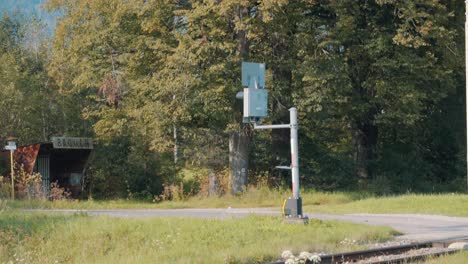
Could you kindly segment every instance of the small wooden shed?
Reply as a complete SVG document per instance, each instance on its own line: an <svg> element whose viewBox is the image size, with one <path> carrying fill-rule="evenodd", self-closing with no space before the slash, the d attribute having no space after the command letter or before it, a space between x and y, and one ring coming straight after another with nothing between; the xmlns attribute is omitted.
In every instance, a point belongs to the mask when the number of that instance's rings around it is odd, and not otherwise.
<svg viewBox="0 0 468 264"><path fill-rule="evenodd" d="M94 147L92 139L88 138L64 137L52 137L50 142L31 144L18 147L14 154L14 158L16 163L23 166L27 173L37 172L41 174L43 191L49 195L51 183L57 182L59 186L64 188L70 191L73 198L77 198L83 190L87 166Z"/></svg>

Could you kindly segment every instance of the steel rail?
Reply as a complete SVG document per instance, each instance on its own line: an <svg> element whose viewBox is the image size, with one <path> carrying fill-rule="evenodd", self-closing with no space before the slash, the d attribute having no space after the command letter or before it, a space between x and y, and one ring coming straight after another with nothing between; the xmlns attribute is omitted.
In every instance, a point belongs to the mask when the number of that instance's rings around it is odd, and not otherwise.
<svg viewBox="0 0 468 264"><path fill-rule="evenodd" d="M398 257L387 260L376 260L365 262L365 260L374 257L382 256L399 255L406 253L412 250L427 248L446 248L449 244L461 240L438 240L436 241L431 241L423 242L380 248L364 250L349 252L328 254L320 256L321 260L320 264L354 263L360 261L364 261L363 263L381 264L392 263L408 263L425 259L429 257L436 257L447 254L452 254L460 251L456 249L439 252L427 252L422 254L418 254ZM268 264L284 264L286 261L275 261ZM305 263L311 263L310 261Z"/></svg>

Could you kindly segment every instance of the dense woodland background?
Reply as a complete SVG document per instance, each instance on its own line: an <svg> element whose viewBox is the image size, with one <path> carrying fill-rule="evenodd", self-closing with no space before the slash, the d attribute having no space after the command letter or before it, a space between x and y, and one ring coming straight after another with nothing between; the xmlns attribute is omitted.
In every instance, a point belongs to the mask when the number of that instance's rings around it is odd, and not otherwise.
<svg viewBox="0 0 468 264"><path fill-rule="evenodd" d="M195 1L156 0L134 1L112 0L47 0L44 9L60 14L53 34L48 34L40 20L20 14L1 16L0 24L0 137L16 135L22 144L46 141L53 135L92 137L98 142L88 174L86 195L98 198L120 197L150 199L163 193L177 197L208 193L210 184L216 183L218 194L241 191L244 184L288 188L291 180L288 172L275 170L274 166L290 164L289 131L253 131L252 126L242 124L241 102L235 99L235 93L241 90L240 67L242 61L264 62L267 66L270 116L266 123L289 123L288 107L296 106L299 112L300 176L304 187L325 190L361 190L378 193L461 191L466 189L465 175L464 26L464 3L460 0L295 0L218 0ZM249 169L241 177L229 180L238 163Z"/></svg>

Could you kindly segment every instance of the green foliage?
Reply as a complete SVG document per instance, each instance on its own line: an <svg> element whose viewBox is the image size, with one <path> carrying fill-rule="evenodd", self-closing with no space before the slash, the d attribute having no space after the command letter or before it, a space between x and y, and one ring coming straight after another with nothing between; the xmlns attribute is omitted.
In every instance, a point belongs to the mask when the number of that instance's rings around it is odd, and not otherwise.
<svg viewBox="0 0 468 264"><path fill-rule="evenodd" d="M153 196L161 193L163 180L167 178L170 173L165 173L159 170L159 163L154 154L139 144L132 144L127 137L114 138L111 142L102 141L98 144L88 173L88 181L87 183L88 195L94 198L116 198L120 197L149 200L153 199Z"/></svg>
<svg viewBox="0 0 468 264"><path fill-rule="evenodd" d="M2 113L0 137L3 138L13 135L19 138L19 143L31 143L48 141L50 136L60 134L79 135L83 128L83 124L78 121L80 108L76 96L64 97L57 88L53 79L49 77L46 68L48 52L41 32L42 24L33 18L26 19L20 15L14 18L3 16L0 21L0 59L2 63L0 67L0 109L3 109Z"/></svg>
<svg viewBox="0 0 468 264"><path fill-rule="evenodd" d="M315 128L304 134L325 156L336 157L335 166L349 168L348 162L353 160L355 169L348 170L355 179L369 181L386 178L392 183L391 192L409 189L425 189L417 181L436 178L434 165L439 162L429 158L424 154L429 145L434 145L434 138L425 131L446 131L439 124L427 122L436 118L436 112L444 108L439 104L455 91L455 70L449 62L453 56L447 51L450 47L455 49L454 40L456 29L450 27L449 21L452 14L443 3L436 1L427 2L373 1L362 3L354 1L330 1L329 4L318 4L323 15L313 19L313 28L317 29L316 36L300 52L305 55L301 69L304 88L298 91L296 98L302 112L302 125ZM427 154L432 155L442 150L435 146ZM451 153L449 160L456 162L457 158ZM327 167L320 164L317 173ZM449 138L439 137L445 142Z"/></svg>
<svg viewBox="0 0 468 264"><path fill-rule="evenodd" d="M0 108L8 110L0 121L0 138L13 134L20 137L21 142L47 141L51 135L92 136L99 142L90 170L89 193L96 197L127 197L151 200L163 191L162 184L178 186L183 182L185 193L196 194L209 173L226 171L228 164L228 138L233 131L240 131L252 138L249 183L284 187L290 185L290 175L273 169L277 165L286 165L290 162L289 131L255 132L241 123L241 106L235 95L240 89L240 62L244 60L266 62L270 123L288 123L288 108L296 105L299 109L301 182L306 186L328 190L361 188L381 194L411 191L460 191L464 173L464 112L463 31L463 5L455 1L410 1L382 0L364 1L284 1L185 1L151 0L142 2L115 0L47 0L48 11L59 11L60 15L53 39L44 38L39 21L3 17L0 24ZM183 175L186 170L204 171L204 175L188 181Z"/></svg>

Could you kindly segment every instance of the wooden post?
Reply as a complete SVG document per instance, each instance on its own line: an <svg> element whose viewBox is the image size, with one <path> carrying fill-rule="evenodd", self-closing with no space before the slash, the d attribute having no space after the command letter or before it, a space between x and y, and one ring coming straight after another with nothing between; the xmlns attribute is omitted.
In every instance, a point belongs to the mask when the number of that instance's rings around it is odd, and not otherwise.
<svg viewBox="0 0 468 264"><path fill-rule="evenodd" d="M14 180L14 159L13 154L14 150L10 150L10 155L11 171L11 199L14 200L15 198Z"/></svg>

